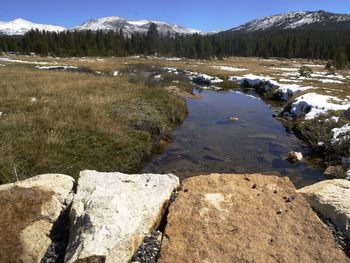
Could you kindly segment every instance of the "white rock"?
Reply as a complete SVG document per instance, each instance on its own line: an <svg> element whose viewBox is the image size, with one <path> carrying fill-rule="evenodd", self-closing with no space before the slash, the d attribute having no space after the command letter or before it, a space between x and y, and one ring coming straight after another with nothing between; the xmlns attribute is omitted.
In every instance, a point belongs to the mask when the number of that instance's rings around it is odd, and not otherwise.
<svg viewBox="0 0 350 263"><path fill-rule="evenodd" d="M325 218L329 219L342 230L345 235L350 239L350 181L343 179L336 179L332 180L328 180L320 182L310 186L304 187L298 191L307 199L311 206Z"/></svg>
<svg viewBox="0 0 350 263"><path fill-rule="evenodd" d="M130 175L119 173L101 173L94 171L81 171L79 179L77 193L74 199L71 211L71 220L72 224L70 234L71 238L67 249L66 258L67 263L91 259L103 259L105 263L113 262L129 262L135 251L141 243L144 236L158 226L165 208L172 193L179 186L179 180L176 176L168 174L161 175L157 174L140 174Z"/></svg>
<svg viewBox="0 0 350 263"><path fill-rule="evenodd" d="M297 162L302 160L303 158L303 157L302 153L298 152L290 151L292 152L289 152L286 158L286 160L290 161L291 162Z"/></svg>

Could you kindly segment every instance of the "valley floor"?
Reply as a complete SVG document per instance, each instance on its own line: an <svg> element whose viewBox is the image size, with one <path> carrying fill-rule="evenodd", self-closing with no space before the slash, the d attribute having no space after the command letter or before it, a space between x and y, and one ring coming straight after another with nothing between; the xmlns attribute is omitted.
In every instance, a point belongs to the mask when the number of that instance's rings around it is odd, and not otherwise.
<svg viewBox="0 0 350 263"><path fill-rule="evenodd" d="M171 139L172 129L185 118L186 106L183 97L195 97L191 92L192 86L189 80L201 84L201 88L210 88L218 90L241 89L253 89L267 102L278 106L281 110L276 113L286 126L325 158L326 166L338 167L337 173L333 173L333 177L346 177L345 173L349 168L349 130L347 116L344 111L350 107L349 71L340 71L330 74L325 68L326 61L308 61L296 59L229 58L224 60L209 61L174 58L143 57L109 58L60 58L6 55L0 58L0 90L3 95L0 99L0 113L1 154L0 173L1 183L13 181L13 169L22 178L45 172L60 172L76 176L78 171L85 169L131 172L139 169L147 158ZM299 70L303 66L312 70L308 76L301 76Z"/></svg>
<svg viewBox="0 0 350 263"><path fill-rule="evenodd" d="M349 147L350 137L349 115L346 110L350 107L349 70L330 74L324 68L326 61L316 61L246 58L231 58L220 61L207 61L172 58L142 57L112 58L62 58L5 55L0 58L0 184L48 173L58 173L70 175L43 175L0 187L2 214L0 222L10 227L2 229L7 246L0 255L5 259L25 257L34 249L39 259L56 257L58 241L48 234L65 211L64 229L66 233L60 253L61 261L72 262L88 259L116 262L114 255L124 255L124 262L128 262L146 234L158 228L165 235L154 233L153 239L159 241L151 255L154 263L159 251L159 262L184 262L193 256L193 262L215 260L224 254L231 257L226 260L266 262L315 262L321 259L325 262L350 262L341 249L347 252L349 207L348 203L349 189L347 180L329 180L304 188L298 192L288 178L260 175L215 174L189 178L180 183L179 178L170 174L129 175L117 173L99 173L85 169L109 172L137 173L151 155L162 150L171 140L173 129L186 118L186 98L201 99L201 95L193 92L193 82L203 89L230 91L260 99L274 107L276 118L282 121L286 128L307 142L323 159L329 178L345 177L350 169ZM343 231L336 243L330 231L318 218L311 207L334 223L335 236ZM304 66L312 69L309 76L302 76L298 70ZM32 246L33 236L40 236L43 245ZM142 258L146 253L141 246L135 257ZM111 253L111 246L122 253ZM187 228L179 227L185 221ZM169 213L164 213L170 203ZM19 235L23 244L18 245Z"/></svg>

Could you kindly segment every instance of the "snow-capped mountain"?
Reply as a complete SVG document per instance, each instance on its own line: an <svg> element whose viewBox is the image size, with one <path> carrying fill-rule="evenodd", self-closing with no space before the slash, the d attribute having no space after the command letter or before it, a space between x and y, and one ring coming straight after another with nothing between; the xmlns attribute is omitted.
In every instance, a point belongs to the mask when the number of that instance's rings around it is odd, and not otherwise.
<svg viewBox="0 0 350 263"><path fill-rule="evenodd" d="M63 27L50 25L38 24L37 24L20 18L9 21L0 21L0 34L7 35L23 35L27 32L31 30L35 30L37 29L40 31L44 31L58 32L63 31L66 29Z"/></svg>
<svg viewBox="0 0 350 263"><path fill-rule="evenodd" d="M163 22L147 20L130 20L119 17L113 16L115 17L107 17L96 19L92 19L85 22L79 26L71 29L80 31L87 30L97 31L98 30L110 30L117 31L122 30L125 36L129 36L133 33L147 33L149 28L152 23L158 25L158 30L160 34L164 35L168 34L168 31L171 35L180 34L184 35L187 34L196 34L194 33L203 34L200 31L179 26L170 24Z"/></svg>
<svg viewBox="0 0 350 263"><path fill-rule="evenodd" d="M346 14L336 14L324 11L318 11L314 12L294 12L276 15L262 18L254 20L235 28L231 29L231 31L248 32L264 31L265 30L278 29L282 30L291 29L301 28L307 26L327 26L350 22L350 15Z"/></svg>

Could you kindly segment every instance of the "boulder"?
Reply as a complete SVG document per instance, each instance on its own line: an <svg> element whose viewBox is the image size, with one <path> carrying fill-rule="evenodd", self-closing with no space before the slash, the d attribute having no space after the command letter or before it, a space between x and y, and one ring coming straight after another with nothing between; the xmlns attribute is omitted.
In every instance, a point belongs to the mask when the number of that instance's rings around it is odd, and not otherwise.
<svg viewBox="0 0 350 263"><path fill-rule="evenodd" d="M145 235L157 228L166 209L173 191L179 186L179 180L176 176L168 174L139 174L131 175L119 173L101 173L94 171L81 171L78 183L77 193L74 198L70 214L71 222L70 238L66 254L66 262L102 262L106 263L125 262L129 262L142 241Z"/></svg>
<svg viewBox="0 0 350 263"><path fill-rule="evenodd" d="M333 238L331 231L322 223L306 201L296 190L290 180L286 178L256 174L252 175L214 174L206 176L199 176L188 179L183 182L182 190L170 207L158 262L164 263L183 262L237 262L272 263L276 262L295 263L309 263L350 262L343 251L339 249Z"/></svg>
<svg viewBox="0 0 350 263"><path fill-rule="evenodd" d="M346 119L348 121L350 121L350 108L346 110L341 114L341 116L339 117Z"/></svg>
<svg viewBox="0 0 350 263"><path fill-rule="evenodd" d="M288 161L293 163L301 161L303 158L303 157L302 153L298 152L290 151L292 152L289 152L286 158L287 161L288 159Z"/></svg>
<svg viewBox="0 0 350 263"><path fill-rule="evenodd" d="M41 175L22 181L0 186L0 262L24 262L28 263L35 262L40 262L52 242L50 235L51 230L55 222L70 203L72 199L72 192L74 184L74 179L66 175L54 174Z"/></svg>
<svg viewBox="0 0 350 263"><path fill-rule="evenodd" d="M298 191L305 197L312 207L326 219L330 219L335 225L339 227L348 239L350 239L350 181L343 179L336 179L332 180L326 180L315 184L310 186L304 187Z"/></svg>
<svg viewBox="0 0 350 263"><path fill-rule="evenodd" d="M336 166L328 166L325 171L324 174L325 178L330 179L344 179L346 177L346 173L342 166L340 165Z"/></svg>

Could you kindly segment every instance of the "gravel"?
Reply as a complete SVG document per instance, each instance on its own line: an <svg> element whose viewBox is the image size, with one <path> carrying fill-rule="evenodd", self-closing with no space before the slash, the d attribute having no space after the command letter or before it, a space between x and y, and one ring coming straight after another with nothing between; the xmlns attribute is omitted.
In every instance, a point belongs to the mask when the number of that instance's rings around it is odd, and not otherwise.
<svg viewBox="0 0 350 263"><path fill-rule="evenodd" d="M160 249L161 244L162 234L160 231L153 231L152 233L146 236L135 254L132 259L132 263L156 263Z"/></svg>

